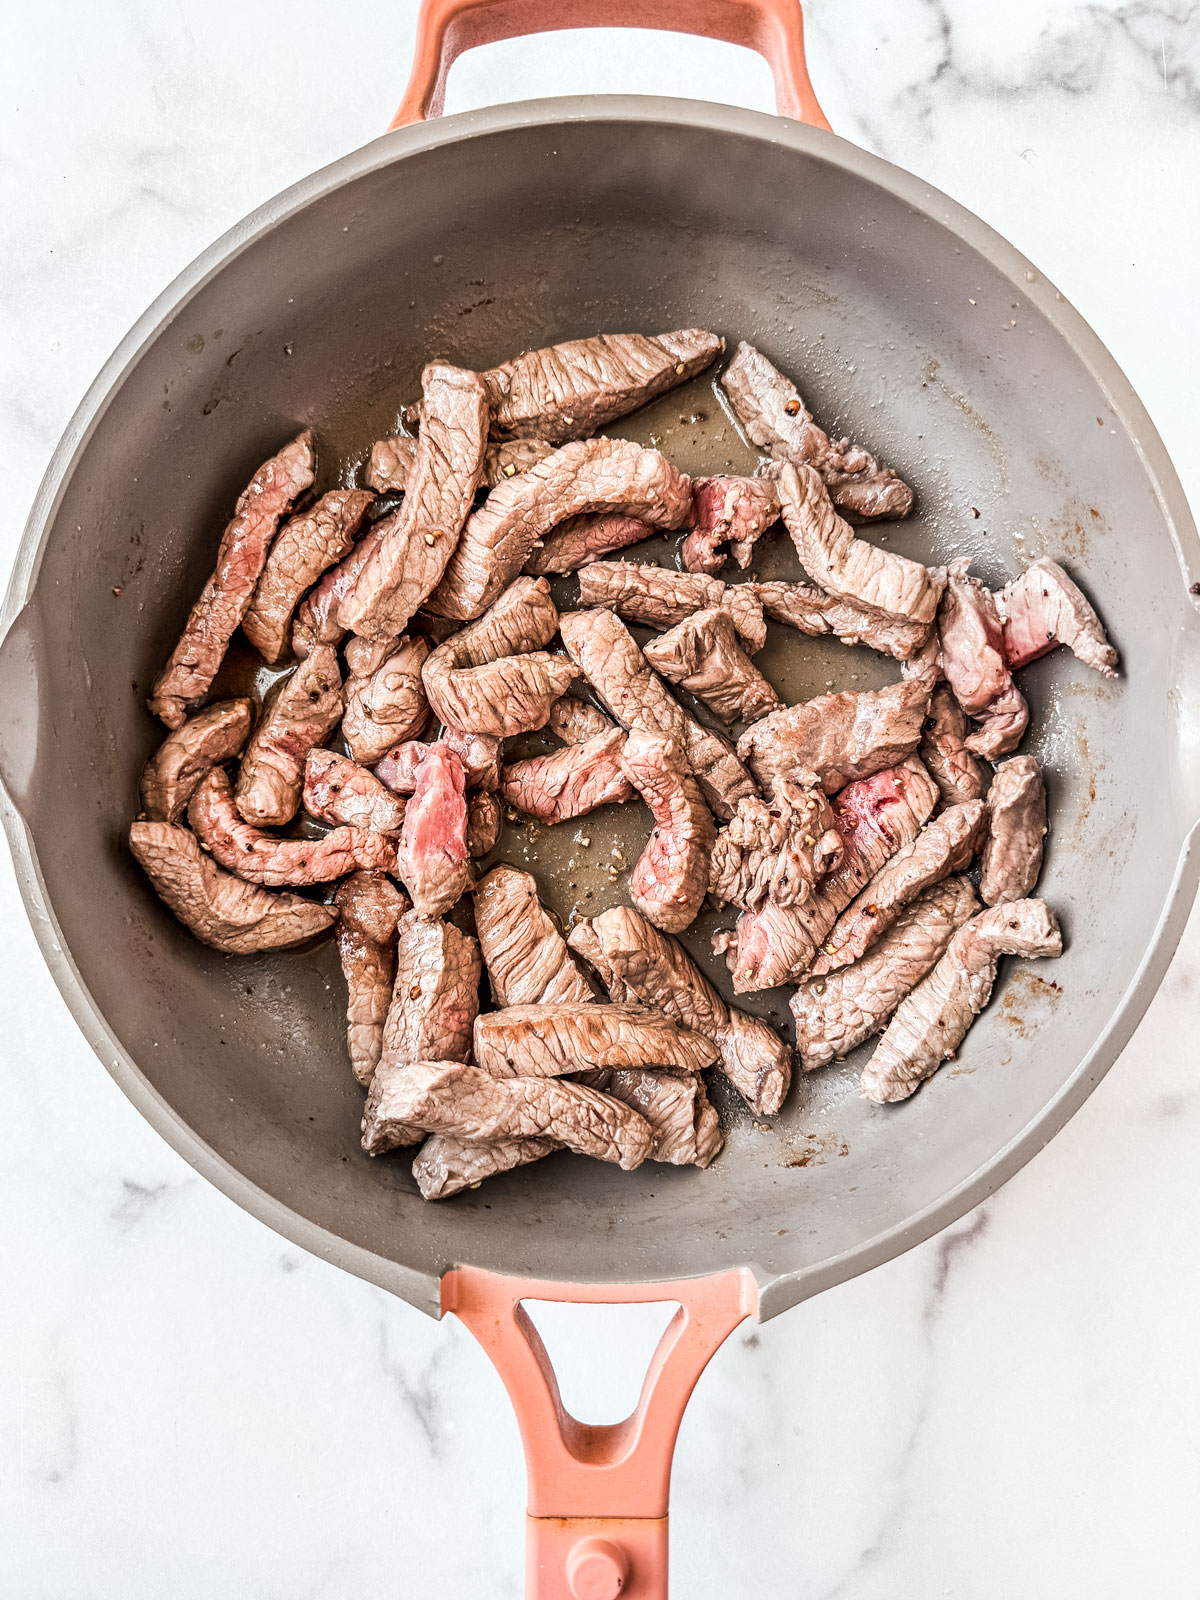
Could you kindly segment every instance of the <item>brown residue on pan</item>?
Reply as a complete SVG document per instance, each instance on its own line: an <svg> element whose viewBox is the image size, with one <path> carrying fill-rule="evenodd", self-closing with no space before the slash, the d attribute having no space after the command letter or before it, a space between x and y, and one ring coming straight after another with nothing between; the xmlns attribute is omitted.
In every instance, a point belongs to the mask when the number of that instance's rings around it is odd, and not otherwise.
<svg viewBox="0 0 1200 1600"><path fill-rule="evenodd" d="M1032 1030L1036 1029L1039 1018L1031 1013L1031 1009L1054 1010L1063 992L1061 986L1030 971L1020 969L1010 975L1004 989L999 1010L1000 1019L1023 1040L1028 1039Z"/></svg>
<svg viewBox="0 0 1200 1600"><path fill-rule="evenodd" d="M790 1138L791 1150L785 1156L782 1164L789 1168L801 1168L824 1165L829 1159L848 1156L850 1152L849 1145L837 1134L820 1135L815 1133L800 1132Z"/></svg>

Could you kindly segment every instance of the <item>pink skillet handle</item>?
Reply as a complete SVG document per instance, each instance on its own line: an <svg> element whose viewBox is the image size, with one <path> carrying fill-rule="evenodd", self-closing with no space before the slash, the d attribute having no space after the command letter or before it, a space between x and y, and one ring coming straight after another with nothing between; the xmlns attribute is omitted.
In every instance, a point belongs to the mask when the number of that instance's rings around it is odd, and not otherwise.
<svg viewBox="0 0 1200 1600"><path fill-rule="evenodd" d="M667 1516L672 1455L683 1412L702 1370L732 1330L758 1307L757 1285L749 1270L735 1270L699 1279L635 1285L562 1284L520 1279L462 1266L442 1279L442 1308L464 1322L495 1365L517 1414L527 1469L527 1600L667 1600ZM652 1358L635 1411L621 1423L584 1426L566 1412L547 1352L521 1302L527 1300L616 1304L674 1301L680 1305Z"/></svg>
<svg viewBox="0 0 1200 1600"><path fill-rule="evenodd" d="M402 102L389 128L396 129L442 113L448 72L459 55L476 46L543 32L602 27L649 28L711 38L753 49L766 59L774 77L778 113L826 130L830 126L815 96L807 71L800 0L422 0L411 76Z"/></svg>

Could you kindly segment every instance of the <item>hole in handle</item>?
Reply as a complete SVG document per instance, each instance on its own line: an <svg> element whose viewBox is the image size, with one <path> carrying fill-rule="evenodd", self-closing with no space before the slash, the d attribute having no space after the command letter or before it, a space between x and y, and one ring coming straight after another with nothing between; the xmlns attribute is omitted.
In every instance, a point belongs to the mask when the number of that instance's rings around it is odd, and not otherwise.
<svg viewBox="0 0 1200 1600"><path fill-rule="evenodd" d="M542 1341L555 1373L563 1407L578 1423L595 1426L625 1421L636 1409L651 1360L680 1303L671 1300L623 1304L582 1304L528 1299L520 1302Z"/></svg>

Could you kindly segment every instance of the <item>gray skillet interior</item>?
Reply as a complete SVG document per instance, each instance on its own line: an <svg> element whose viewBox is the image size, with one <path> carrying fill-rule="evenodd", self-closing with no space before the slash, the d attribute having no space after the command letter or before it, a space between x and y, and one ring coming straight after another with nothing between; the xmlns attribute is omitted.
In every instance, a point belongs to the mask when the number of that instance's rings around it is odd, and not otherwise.
<svg viewBox="0 0 1200 1600"><path fill-rule="evenodd" d="M33 596L0 655L9 831L36 926L63 990L107 1066L166 1136L210 1178L292 1238L436 1311L438 1275L455 1262L556 1279L656 1280L752 1264L768 1315L921 1239L999 1184L1053 1134L1115 1057L1161 975L1195 885L1183 842L1200 809L1196 767L1197 616L1186 583L1199 576L1195 533L1163 449L1125 380L1077 316L1015 252L941 195L831 136L754 114L680 102L600 100L502 108L387 137L288 192L218 245L147 315L87 399L35 507L7 615ZM1041 554L1062 558L1084 578L1122 654L1123 678L1110 687L1061 652L1023 674L1052 796L1052 831L1042 890L1061 914L1069 948L1060 963L1009 968L998 997L954 1064L899 1109L862 1102L854 1063L803 1078L768 1131L729 1107L727 1151L708 1173L648 1165L631 1175L563 1155L442 1205L421 1202L402 1159L367 1160L356 1144L361 1095L345 1066L341 977L332 944L299 955L227 960L195 944L158 904L123 845L140 765L162 735L143 699L207 571L231 502L257 464L302 424L317 431L322 488L338 483L416 390L421 362L436 353L480 367L530 345L612 328L655 330L692 325L752 339L795 376L822 421L865 442L915 483L920 515L871 535L925 560L967 554L993 584ZM751 460L702 383L614 431L655 438L689 470ZM789 694L883 682L893 672L866 652L831 651L789 635L762 659ZM506 848L531 863L561 913L592 889L587 911L619 897L598 869L570 868L572 828ZM633 807L587 824L595 855L646 824ZM781 545L760 567L793 570Z"/></svg>

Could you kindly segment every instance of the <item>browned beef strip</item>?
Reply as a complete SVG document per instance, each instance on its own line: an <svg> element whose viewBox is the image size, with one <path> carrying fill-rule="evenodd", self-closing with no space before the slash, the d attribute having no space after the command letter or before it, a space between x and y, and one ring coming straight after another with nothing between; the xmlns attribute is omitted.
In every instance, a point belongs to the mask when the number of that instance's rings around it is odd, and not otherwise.
<svg viewBox="0 0 1200 1600"><path fill-rule="evenodd" d="M360 1083L369 1084L381 1056L385 1021L392 998L396 961L397 922L408 908L408 901L382 873L358 872L339 885L333 900L338 913L337 936L339 955L348 986L347 1039L352 1070Z"/></svg>
<svg viewBox="0 0 1200 1600"><path fill-rule="evenodd" d="M766 628L754 584L729 585L701 573L680 573L662 567L621 562L597 562L583 569L579 574L580 606L605 608L625 619L659 629L670 628L699 610L720 607L729 611L740 638L751 654L762 648L766 641Z"/></svg>
<svg viewBox="0 0 1200 1600"><path fill-rule="evenodd" d="M245 743L253 721L254 705L251 699L236 699L216 703L194 714L181 727L170 733L144 768L140 779L140 797L143 816L146 820L176 822L181 817L194 790L211 769L237 756Z"/></svg>
<svg viewBox="0 0 1200 1600"><path fill-rule="evenodd" d="M496 1079L476 1067L454 1062L393 1063L385 1056L374 1075L363 1121L363 1148L371 1155L391 1149L393 1130L419 1127L431 1132L448 1132L473 1140L548 1137L579 1153L619 1164L625 1171L635 1168L653 1152L654 1133L646 1120L621 1102L568 1080L520 1078Z"/></svg>
<svg viewBox="0 0 1200 1600"><path fill-rule="evenodd" d="M378 760L395 744L418 737L428 721L429 709L421 672L432 648L423 635L396 641L394 650L389 639L387 658L365 675L354 675L347 680L342 731L355 760L366 766Z"/></svg>
<svg viewBox="0 0 1200 1600"><path fill-rule="evenodd" d="M390 1063L427 1060L466 1061L470 1054L472 1031L478 1012L481 965L478 942L446 921L422 916L414 911L402 917L398 923L396 980L383 1034L383 1055Z"/></svg>
<svg viewBox="0 0 1200 1600"><path fill-rule="evenodd" d="M558 925L539 900L534 877L511 866L503 865L493 868L479 883L473 893L476 927L495 1002L501 1006L562 1002L586 1003L594 999L591 988L574 963Z"/></svg>
<svg viewBox="0 0 1200 1600"><path fill-rule="evenodd" d="M498 437L540 438L556 442L583 438L702 371L724 350L724 340L704 330L688 329L651 336L640 334L604 334L528 352L482 374L491 404L491 432Z"/></svg>
<svg viewBox="0 0 1200 1600"><path fill-rule="evenodd" d="M796 1025L797 1055L803 1070L818 1069L845 1055L882 1028L905 995L921 981L943 955L955 931L980 909L970 881L956 876L926 890L904 908L889 929L860 960L827 976L806 980L795 991L790 1002Z"/></svg>
<svg viewBox="0 0 1200 1600"><path fill-rule="evenodd" d="M467 801L468 811L466 841L469 855L476 860L486 856L497 845L502 825L502 810L500 802L495 794L477 791L468 794Z"/></svg>
<svg viewBox="0 0 1200 1600"><path fill-rule="evenodd" d="M717 902L750 909L766 898L784 907L803 902L812 895L815 885L842 860L843 845L830 803L816 780L800 786L784 779L777 784L769 802L754 796L740 800L732 822L720 831L709 862L708 891Z"/></svg>
<svg viewBox="0 0 1200 1600"><path fill-rule="evenodd" d="M467 818L464 769L459 757L440 742L430 746L418 768L413 792L407 806L396 861L396 872L409 891L416 911L428 916L442 916L454 906L471 882L471 866L466 840Z"/></svg>
<svg viewBox="0 0 1200 1600"><path fill-rule="evenodd" d="M551 708L547 728L567 745L581 744L613 732L614 724L596 707L569 694L558 699Z"/></svg>
<svg viewBox="0 0 1200 1600"><path fill-rule="evenodd" d="M554 1140L542 1138L506 1139L485 1142L465 1140L450 1134L431 1134L413 1159L412 1171L422 1197L427 1200L443 1199L475 1187L487 1178L537 1160L563 1147Z"/></svg>
<svg viewBox="0 0 1200 1600"><path fill-rule="evenodd" d="M738 741L738 753L767 792L782 778L802 782L806 773L815 773L828 793L834 793L846 784L896 765L917 748L929 703L929 681L915 678L869 692L841 691L773 712L749 729Z"/></svg>
<svg viewBox="0 0 1200 1600"><path fill-rule="evenodd" d="M462 620L479 616L519 573L540 539L564 519L585 513L622 512L663 528L680 527L690 508L690 479L680 474L660 452L643 448L625 439L595 438L566 445L523 474L502 482L490 494L481 509L470 516L443 580L426 608L434 614Z"/></svg>
<svg viewBox="0 0 1200 1600"><path fill-rule="evenodd" d="M135 822L130 829L130 848L159 895L174 914L198 939L218 950L235 955L298 946L327 930L335 918L333 909L291 893L276 893L253 885L221 869L203 852L195 836L185 828L163 822Z"/></svg>
<svg viewBox="0 0 1200 1600"><path fill-rule="evenodd" d="M983 849L980 895L989 906L1025 899L1036 884L1041 868L1047 824L1046 790L1040 765L1033 756L1014 756L998 765L988 793L990 831Z"/></svg>
<svg viewBox="0 0 1200 1600"><path fill-rule="evenodd" d="M242 625L246 638L271 663L279 662L288 648L293 613L302 596L321 578L322 574L350 552L374 497L367 490L331 490L309 510L287 520L275 538Z"/></svg>
<svg viewBox="0 0 1200 1600"><path fill-rule="evenodd" d="M621 512L609 512L571 517L556 525L535 547L525 563L524 570L532 574L566 574L582 568L598 558L644 540L656 531L648 522Z"/></svg>
<svg viewBox="0 0 1200 1600"><path fill-rule="evenodd" d="M666 932L679 932L691 924L702 905L707 886L708 862L717 836L713 818L678 746L673 741L634 729L627 738L620 758L627 778L639 790L656 824L628 882L630 898L645 917Z"/></svg>
<svg viewBox="0 0 1200 1600"><path fill-rule="evenodd" d="M906 905L929 887L967 868L983 841L988 823L988 807L979 799L943 810L912 842L890 859L848 906L830 932L810 970L815 978L857 961L898 917Z"/></svg>
<svg viewBox="0 0 1200 1600"><path fill-rule="evenodd" d="M857 520L906 517L912 509L913 492L890 468L882 467L868 452L844 439L834 442L815 422L796 389L757 349L742 341L721 380L735 412L753 443L767 450L774 459L799 466L807 464L819 472L837 507Z"/></svg>
<svg viewBox="0 0 1200 1600"><path fill-rule="evenodd" d="M368 486L381 492L405 491L414 461L417 443L416 437L400 435L378 441L373 445L366 475ZM535 439L523 439L489 444L486 448L481 482L490 488L503 479L527 470L553 451L554 446L547 441Z"/></svg>
<svg viewBox="0 0 1200 1600"><path fill-rule="evenodd" d="M274 886L308 886L342 877L358 870L394 872L396 859L395 844L379 835L354 827L339 827L319 840L282 838L245 823L236 810L232 786L224 769L214 769L199 785L188 806L188 821L200 840L222 867L251 882Z"/></svg>
<svg viewBox="0 0 1200 1600"><path fill-rule="evenodd" d="M956 932L946 951L929 975L902 1001L861 1077L866 1098L885 1104L905 1099L957 1050L974 1019L989 1000L1002 954L1031 958L1059 956L1063 943L1055 916L1043 900L1025 899L984 910Z"/></svg>
<svg viewBox="0 0 1200 1600"><path fill-rule="evenodd" d="M919 756L937 783L943 804L963 803L980 797L985 789L984 769L965 744L969 728L966 717L948 684L941 683L934 689L919 749Z"/></svg>
<svg viewBox="0 0 1200 1600"><path fill-rule="evenodd" d="M752 559L754 545L764 532L778 520L780 513L779 491L770 479L738 477L693 478L690 530L682 548L683 563L688 572L714 574L724 565L727 553L732 555L737 566L744 570Z"/></svg>
<svg viewBox="0 0 1200 1600"><path fill-rule="evenodd" d="M345 629L337 619L340 602L353 586L362 571L383 541L385 518L365 532L344 559L328 571L297 608L292 629L292 648L295 655L302 660L316 644L339 644L345 636Z"/></svg>
<svg viewBox="0 0 1200 1600"><path fill-rule="evenodd" d="M1028 725L1029 711L1025 699L1013 681L1004 655L1003 632L994 596L979 580L969 576L969 561L965 558L950 563L948 580L938 615L941 669L962 708L982 725L964 741L967 749L992 761L1017 746Z"/></svg>
<svg viewBox="0 0 1200 1600"><path fill-rule="evenodd" d="M622 726L675 740L713 810L721 817L730 817L738 799L755 791L753 780L725 740L688 716L650 666L624 624L611 611L593 610L563 614L559 620L561 636L569 654L589 680L601 701Z"/></svg>
<svg viewBox="0 0 1200 1600"><path fill-rule="evenodd" d="M462 760L467 787L492 792L499 786L501 741L493 735L468 733L451 727L445 727L436 742L442 744ZM423 741L409 740L393 748L374 767L375 775L397 794L411 794L414 788L417 770L432 745Z"/></svg>
<svg viewBox="0 0 1200 1600"><path fill-rule="evenodd" d="M609 725L609 731L582 743L567 746L550 754L507 764L502 770L500 794L505 802L529 816L550 824L585 815L602 805L627 801L634 792L620 760L626 737L621 729Z"/></svg>
<svg viewBox="0 0 1200 1600"><path fill-rule="evenodd" d="M257 827L283 825L295 815L302 796L305 761L310 751L321 744L337 726L342 714L341 678L336 648L322 644L313 651L277 689L247 746L238 775L235 794L237 808L243 819Z"/></svg>
<svg viewBox="0 0 1200 1600"><path fill-rule="evenodd" d="M571 931L568 944L595 967L615 1003L641 1002L659 1007L684 1026L713 1040L720 1053L719 1068L758 1115L771 1115L779 1110L790 1084L790 1051L766 1022L728 1006L681 945L629 907L614 907L592 920L581 920Z"/></svg>
<svg viewBox="0 0 1200 1600"><path fill-rule="evenodd" d="M340 625L372 639L399 633L440 582L463 529L482 470L488 411L485 387L477 374L437 361L424 369L422 423L415 456L403 504L379 526L381 538L352 586L337 605Z"/></svg>
<svg viewBox="0 0 1200 1600"><path fill-rule="evenodd" d="M725 609L709 609L694 614L644 646L645 658L663 677L693 693L727 723L739 720L754 722L780 706L779 696L739 646L733 619Z"/></svg>
<svg viewBox="0 0 1200 1600"><path fill-rule="evenodd" d="M559 1076L593 1068L659 1066L695 1073L715 1063L719 1055L713 1043L701 1034L682 1028L667 1013L650 1006L559 1002L512 1006L478 1016L474 1025L474 1057L476 1064L496 1077Z"/></svg>
<svg viewBox="0 0 1200 1600"><path fill-rule="evenodd" d="M1083 593L1058 563L1042 558L1004 588L996 598L998 611L1003 623L1003 649L1009 668L1022 667L1061 644L1071 650L1083 664L1109 678L1116 678L1117 652L1108 642L1102 623Z"/></svg>
<svg viewBox="0 0 1200 1600"><path fill-rule="evenodd" d="M912 622L905 618L891 617L848 600L837 598L814 586L788 582L762 582L748 585L769 617L789 625L810 636L835 636L845 643L866 645L903 662L914 658L928 642L933 630L933 624Z"/></svg>
<svg viewBox="0 0 1200 1600"><path fill-rule="evenodd" d="M702 1078L695 1074L637 1068L629 1069L600 1069L580 1073L575 1080L621 1101L645 1117L654 1131L655 1141L650 1159L674 1165L694 1164L706 1169L724 1145L716 1110L709 1102Z"/></svg>
<svg viewBox="0 0 1200 1600"><path fill-rule="evenodd" d="M224 658L229 642L249 607L279 521L295 501L313 483L314 461L311 433L305 431L259 468L237 503L234 517L222 535L214 571L191 611L179 642L153 687L148 707L172 729L181 727L188 713L203 701Z"/></svg>
<svg viewBox="0 0 1200 1600"><path fill-rule="evenodd" d="M305 765L303 799L304 808L310 816L334 826L345 825L364 829L394 838L401 832L405 808L404 800L394 794L369 771L336 752L324 748L309 751Z"/></svg>
<svg viewBox="0 0 1200 1600"><path fill-rule="evenodd" d="M417 446L416 436L394 435L373 443L365 475L366 485L382 494L402 492L406 489L414 465Z"/></svg>

